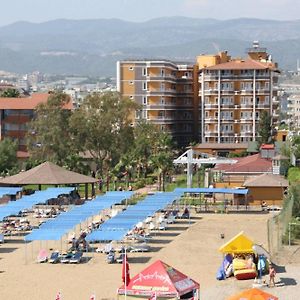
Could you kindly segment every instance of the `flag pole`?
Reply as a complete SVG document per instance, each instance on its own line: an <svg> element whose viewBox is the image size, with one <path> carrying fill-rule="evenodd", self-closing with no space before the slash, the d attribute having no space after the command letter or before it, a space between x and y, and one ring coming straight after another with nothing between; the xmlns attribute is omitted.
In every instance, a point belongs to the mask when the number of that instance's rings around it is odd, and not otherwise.
<svg viewBox="0 0 300 300"><path fill-rule="evenodd" d="M125 287L125 300L127 299L127 269L126 271L127 265L127 260L126 245L125 248L125 257L123 257L123 263L125 259L125 273L124 271L125 275L125 279L124 281Z"/></svg>

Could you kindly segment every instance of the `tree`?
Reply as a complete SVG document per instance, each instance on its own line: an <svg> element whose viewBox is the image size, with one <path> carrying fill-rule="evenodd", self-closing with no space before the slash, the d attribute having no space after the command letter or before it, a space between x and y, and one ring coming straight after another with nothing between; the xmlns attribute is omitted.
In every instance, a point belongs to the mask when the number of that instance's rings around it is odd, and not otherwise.
<svg viewBox="0 0 300 300"><path fill-rule="evenodd" d="M17 143L9 138L4 138L0 143L0 172L2 175L13 174L11 173L16 173L17 167Z"/></svg>
<svg viewBox="0 0 300 300"><path fill-rule="evenodd" d="M158 177L159 189L165 191L165 179L167 172L173 168L173 161L174 157L172 137L169 133L158 130L156 137L153 142L151 160L155 169L158 171Z"/></svg>
<svg viewBox="0 0 300 300"><path fill-rule="evenodd" d="M259 136L260 136L258 140L260 144L270 143L272 140L272 134L271 117L267 111L262 111L260 115L260 119L258 128L258 132Z"/></svg>
<svg viewBox="0 0 300 300"><path fill-rule="evenodd" d="M66 109L66 107L70 101L70 97L62 92L54 92L49 97L47 102L39 104L36 110L36 116L29 125L29 133L27 136L28 149L33 159L41 161L51 161L62 166L66 163L66 158L74 152L74 148L72 144L69 127L69 119L71 115L70 109Z"/></svg>
<svg viewBox="0 0 300 300"><path fill-rule="evenodd" d="M140 121L135 125L134 132L134 147L131 155L132 159L136 163L137 173L138 177L146 177L149 171L149 166L152 153L152 149L153 143L157 136L157 127L151 123L147 123L144 121Z"/></svg>
<svg viewBox="0 0 300 300"><path fill-rule="evenodd" d="M18 98L20 95L19 91L17 89L13 88L8 88L4 90L1 93L1 97L12 98Z"/></svg>
<svg viewBox="0 0 300 300"><path fill-rule="evenodd" d="M105 172L109 179L109 171L118 161L122 154L127 152L128 147L131 147L133 143L133 128L130 126L131 122L130 116L136 107L136 102L126 98L121 98L120 94L115 92L108 92L106 93L94 93L86 97L78 110L74 112L70 120L70 126L74 143L79 151L88 151L94 159L97 166L98 172L102 177Z"/></svg>

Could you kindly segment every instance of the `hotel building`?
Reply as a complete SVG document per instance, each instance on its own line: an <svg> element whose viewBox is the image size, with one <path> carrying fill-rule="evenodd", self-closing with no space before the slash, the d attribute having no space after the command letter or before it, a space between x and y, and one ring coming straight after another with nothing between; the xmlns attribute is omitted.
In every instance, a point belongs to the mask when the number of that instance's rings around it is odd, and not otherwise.
<svg viewBox="0 0 300 300"><path fill-rule="evenodd" d="M248 49L248 58L244 59L233 59L225 52L212 56L197 56L197 62L199 69L199 82L200 86L199 90L202 134L200 140L204 143L247 143L251 141L256 141L258 137L258 127L261 113L264 109L271 115L273 124L277 122L279 117L278 108L279 103L277 93L278 72L275 64L271 62L265 49L255 44L253 48Z"/></svg>
<svg viewBox="0 0 300 300"><path fill-rule="evenodd" d="M134 118L134 123L140 120L145 120L157 125L164 130L170 132L179 146L186 145L197 138L197 129L199 125L195 121L199 119L198 114L198 110L194 108L198 106L198 90L197 71L196 66L189 64L181 64L165 60L135 60L130 61L117 62L117 89L124 97L128 97L135 100L141 106L136 112Z"/></svg>

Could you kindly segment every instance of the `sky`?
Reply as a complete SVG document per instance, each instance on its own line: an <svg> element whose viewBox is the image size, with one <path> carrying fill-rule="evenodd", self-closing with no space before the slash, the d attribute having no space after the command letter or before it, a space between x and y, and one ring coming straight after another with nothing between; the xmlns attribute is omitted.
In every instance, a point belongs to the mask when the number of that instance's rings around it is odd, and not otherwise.
<svg viewBox="0 0 300 300"><path fill-rule="evenodd" d="M139 22L159 17L170 16L184 16L202 18L228 19L245 17L252 18L283 20L291 20L300 19L300 0L8 0L10 1L1 0L0 21L0 26L10 24L19 21L44 22L50 20L62 18L67 19L83 19L116 18L132 21Z"/></svg>

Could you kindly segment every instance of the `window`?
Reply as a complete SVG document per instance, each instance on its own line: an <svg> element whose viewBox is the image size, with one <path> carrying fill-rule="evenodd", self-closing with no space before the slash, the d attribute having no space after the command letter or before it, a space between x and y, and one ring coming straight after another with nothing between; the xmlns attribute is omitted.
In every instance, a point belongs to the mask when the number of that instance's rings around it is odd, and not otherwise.
<svg viewBox="0 0 300 300"><path fill-rule="evenodd" d="M143 68L142 72L143 76L147 76L147 69L145 68Z"/></svg>
<svg viewBox="0 0 300 300"><path fill-rule="evenodd" d="M142 112L142 118L144 119L148 119L148 111L144 110Z"/></svg>
<svg viewBox="0 0 300 300"><path fill-rule="evenodd" d="M132 67L131 65L129 68L130 71L133 71L134 69L133 65Z"/></svg>
<svg viewBox="0 0 300 300"><path fill-rule="evenodd" d="M265 83L265 89L269 89L269 82L267 80Z"/></svg>
<svg viewBox="0 0 300 300"><path fill-rule="evenodd" d="M148 104L147 97L145 96L143 96L143 105L147 105Z"/></svg>
<svg viewBox="0 0 300 300"><path fill-rule="evenodd" d="M142 82L142 86L143 90L147 90L147 82Z"/></svg>

